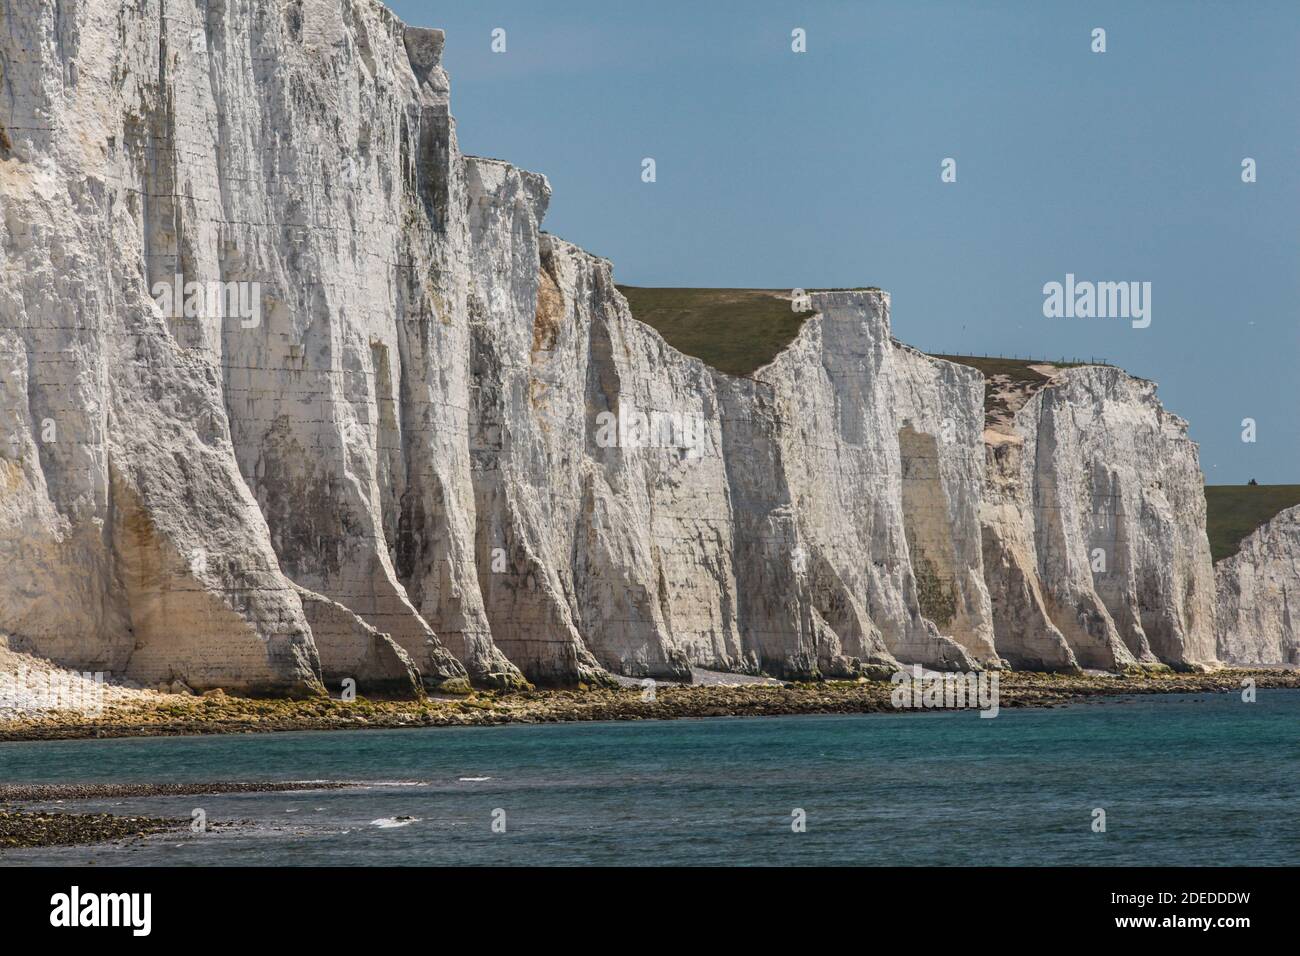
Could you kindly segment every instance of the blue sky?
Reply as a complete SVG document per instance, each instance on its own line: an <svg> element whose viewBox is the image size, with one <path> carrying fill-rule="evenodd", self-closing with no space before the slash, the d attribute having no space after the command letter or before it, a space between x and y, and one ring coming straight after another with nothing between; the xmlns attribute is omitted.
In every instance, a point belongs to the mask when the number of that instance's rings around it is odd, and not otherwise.
<svg viewBox="0 0 1300 956"><path fill-rule="evenodd" d="M555 190L545 228L614 261L619 282L646 285L808 288L878 285L892 292L895 335L933 352L1099 357L1158 382L1165 406L1190 421L1209 483L1300 483L1300 2L951 3L937 2L511 2L394 0L390 5L410 24L443 28L460 144L466 153L495 156L547 174ZM1136 330L1124 319L1044 318L1042 286L1069 273L1081 280L1152 282L1152 325ZM807 30L807 53L790 52L794 27ZM957 161L957 182L940 182L940 162ZM656 160L657 182L641 182L642 158ZM1240 180L1245 156L1257 161L1257 183ZM491 31L506 30L506 53L491 52ZM1106 29L1106 53L1090 51L1095 27ZM1256 443L1240 440L1246 417L1257 422Z"/></svg>

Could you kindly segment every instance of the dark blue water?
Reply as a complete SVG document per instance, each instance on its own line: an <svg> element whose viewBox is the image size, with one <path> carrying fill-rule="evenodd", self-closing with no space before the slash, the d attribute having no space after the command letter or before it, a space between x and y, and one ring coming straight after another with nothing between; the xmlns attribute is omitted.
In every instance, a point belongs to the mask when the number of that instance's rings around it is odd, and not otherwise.
<svg viewBox="0 0 1300 956"><path fill-rule="evenodd" d="M1276 865L1300 863L1300 831L1294 820L1300 773L1300 691L1262 691L1253 705L1234 694L1151 697L1083 703L1050 710L1005 710L994 720L970 712L578 724L0 744L0 780L46 782L319 779L365 781L361 790L100 800L65 807L188 817L202 807L211 820L248 820L247 826L223 832L155 836L133 845L4 852L0 863L170 864L940 864L967 865L1102 864ZM1106 810L1106 833L1092 832L1094 807ZM806 811L806 833L790 829L794 809ZM492 832L493 811L504 810L506 833ZM418 818L402 827L375 823L400 816Z"/></svg>

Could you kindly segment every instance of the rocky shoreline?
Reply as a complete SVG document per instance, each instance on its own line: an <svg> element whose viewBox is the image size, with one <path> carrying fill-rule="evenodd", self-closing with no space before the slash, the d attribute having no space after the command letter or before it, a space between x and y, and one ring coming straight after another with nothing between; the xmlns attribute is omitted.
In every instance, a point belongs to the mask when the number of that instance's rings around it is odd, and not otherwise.
<svg viewBox="0 0 1300 956"><path fill-rule="evenodd" d="M341 789L356 784L334 781L229 781L223 782L173 783L71 784L0 784L0 850L72 846L136 840L159 833L184 830L192 824L189 819L157 817L25 808L15 804L45 804L70 800L266 792L292 792ZM221 829L238 824L211 822L208 829Z"/></svg>
<svg viewBox="0 0 1300 956"><path fill-rule="evenodd" d="M161 832L180 830L189 826L190 820L136 816L118 816L107 813L76 813L27 810L0 806L0 850L83 845L137 839Z"/></svg>
<svg viewBox="0 0 1300 956"><path fill-rule="evenodd" d="M665 720L687 718L896 712L891 699L892 684L886 680L850 682L721 685L658 685L651 696L641 688L584 688L573 690L479 691L461 697L395 701L359 699L348 702L325 697L302 700L264 699L220 695L199 697L171 694L156 701L108 706L99 717L59 712L0 722L0 741L16 741L356 729L380 729L618 720ZM1006 671L999 673L998 704L1000 708L1049 707L1089 698L1162 693L1239 693L1247 679L1258 688L1300 688L1300 669L1226 669L1207 673L1144 672L1072 675Z"/></svg>
<svg viewBox="0 0 1300 956"><path fill-rule="evenodd" d="M240 793L297 792L312 790L334 790L357 785L352 783L328 781L271 781L233 782L87 784L0 784L0 803L46 803L70 800L122 798L149 796L180 796Z"/></svg>

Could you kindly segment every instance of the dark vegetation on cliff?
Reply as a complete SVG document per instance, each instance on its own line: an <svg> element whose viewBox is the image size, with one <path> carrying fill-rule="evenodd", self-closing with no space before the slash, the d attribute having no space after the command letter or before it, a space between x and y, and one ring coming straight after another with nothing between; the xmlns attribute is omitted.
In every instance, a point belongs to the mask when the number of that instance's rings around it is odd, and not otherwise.
<svg viewBox="0 0 1300 956"><path fill-rule="evenodd" d="M1014 414L1032 394L1049 381L1054 370L1093 364L1107 364L1102 362L1059 359L1025 359L996 356L965 356L934 353L934 358L974 368L981 372L985 380L984 401L986 416L990 425L1000 421L1009 422ZM1034 367L1050 367L1046 373Z"/></svg>
<svg viewBox="0 0 1300 956"><path fill-rule="evenodd" d="M1237 553L1241 540L1282 511L1300 503L1300 484L1286 485L1233 485L1209 486L1205 487L1207 506L1207 527L1213 561L1218 561Z"/></svg>
<svg viewBox="0 0 1300 956"><path fill-rule="evenodd" d="M647 287L618 285L636 319L656 329L672 347L730 375L747 376L766 365L792 342L813 311L794 312L791 307L791 289L770 289ZM1050 364L1059 368L1108 363L1073 359L1025 359L997 356L965 356L937 354L933 357L977 368L988 380L1005 375L1014 384L1041 385L1049 377L1034 369L1034 365Z"/></svg>
<svg viewBox="0 0 1300 956"><path fill-rule="evenodd" d="M1059 368L1078 367L1088 365L1104 365L1109 364L1099 360L1084 361L1075 359L1025 359L996 356L967 356L932 353L932 357L978 369L988 379L1001 375L1006 376L1013 382L1029 384L1039 384L1050 377L1032 367L1038 365L1049 365Z"/></svg>
<svg viewBox="0 0 1300 956"><path fill-rule="evenodd" d="M635 318L657 330L669 344L684 354L699 358L710 366L735 376L748 376L771 361L796 337L803 323L813 312L793 312L789 290L703 288L654 288L619 285L618 289L627 300Z"/></svg>

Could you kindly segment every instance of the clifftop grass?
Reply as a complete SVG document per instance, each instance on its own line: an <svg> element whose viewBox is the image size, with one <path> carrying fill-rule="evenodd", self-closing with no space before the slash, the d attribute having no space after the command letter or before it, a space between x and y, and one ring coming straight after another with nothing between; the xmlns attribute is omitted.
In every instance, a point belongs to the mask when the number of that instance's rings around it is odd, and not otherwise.
<svg viewBox="0 0 1300 956"><path fill-rule="evenodd" d="M1241 540L1280 512L1300 503L1300 485L1221 485L1206 486L1207 526L1212 558L1216 562L1237 553Z"/></svg>
<svg viewBox="0 0 1300 956"><path fill-rule="evenodd" d="M735 376L748 376L771 361L794 340L806 319L813 315L813 311L795 312L791 309L790 290L699 288L653 288L619 285L618 289L627 299L634 317L657 330L669 344L683 353L700 359L714 368Z"/></svg>
<svg viewBox="0 0 1300 956"><path fill-rule="evenodd" d="M943 354L932 354L933 358L944 360L978 369L987 379L997 375L1006 375L1012 382L1039 383L1047 380L1048 376L1036 370L1031 366L1042 365L1050 365L1059 368L1069 368L1090 365L1104 365L1108 363L1097 361L1084 361L1060 359L1025 359L988 356L967 356Z"/></svg>
<svg viewBox="0 0 1300 956"><path fill-rule="evenodd" d="M656 329L672 347L730 375L747 376L768 364L794 340L803 324L814 311L793 312L788 289L645 287L618 285L636 319ZM1006 374L1013 382L1040 383L1047 378L1030 367L1039 363L1065 367L1097 363L1049 359L1021 359L984 356L937 355L933 357L974 367L988 377Z"/></svg>

